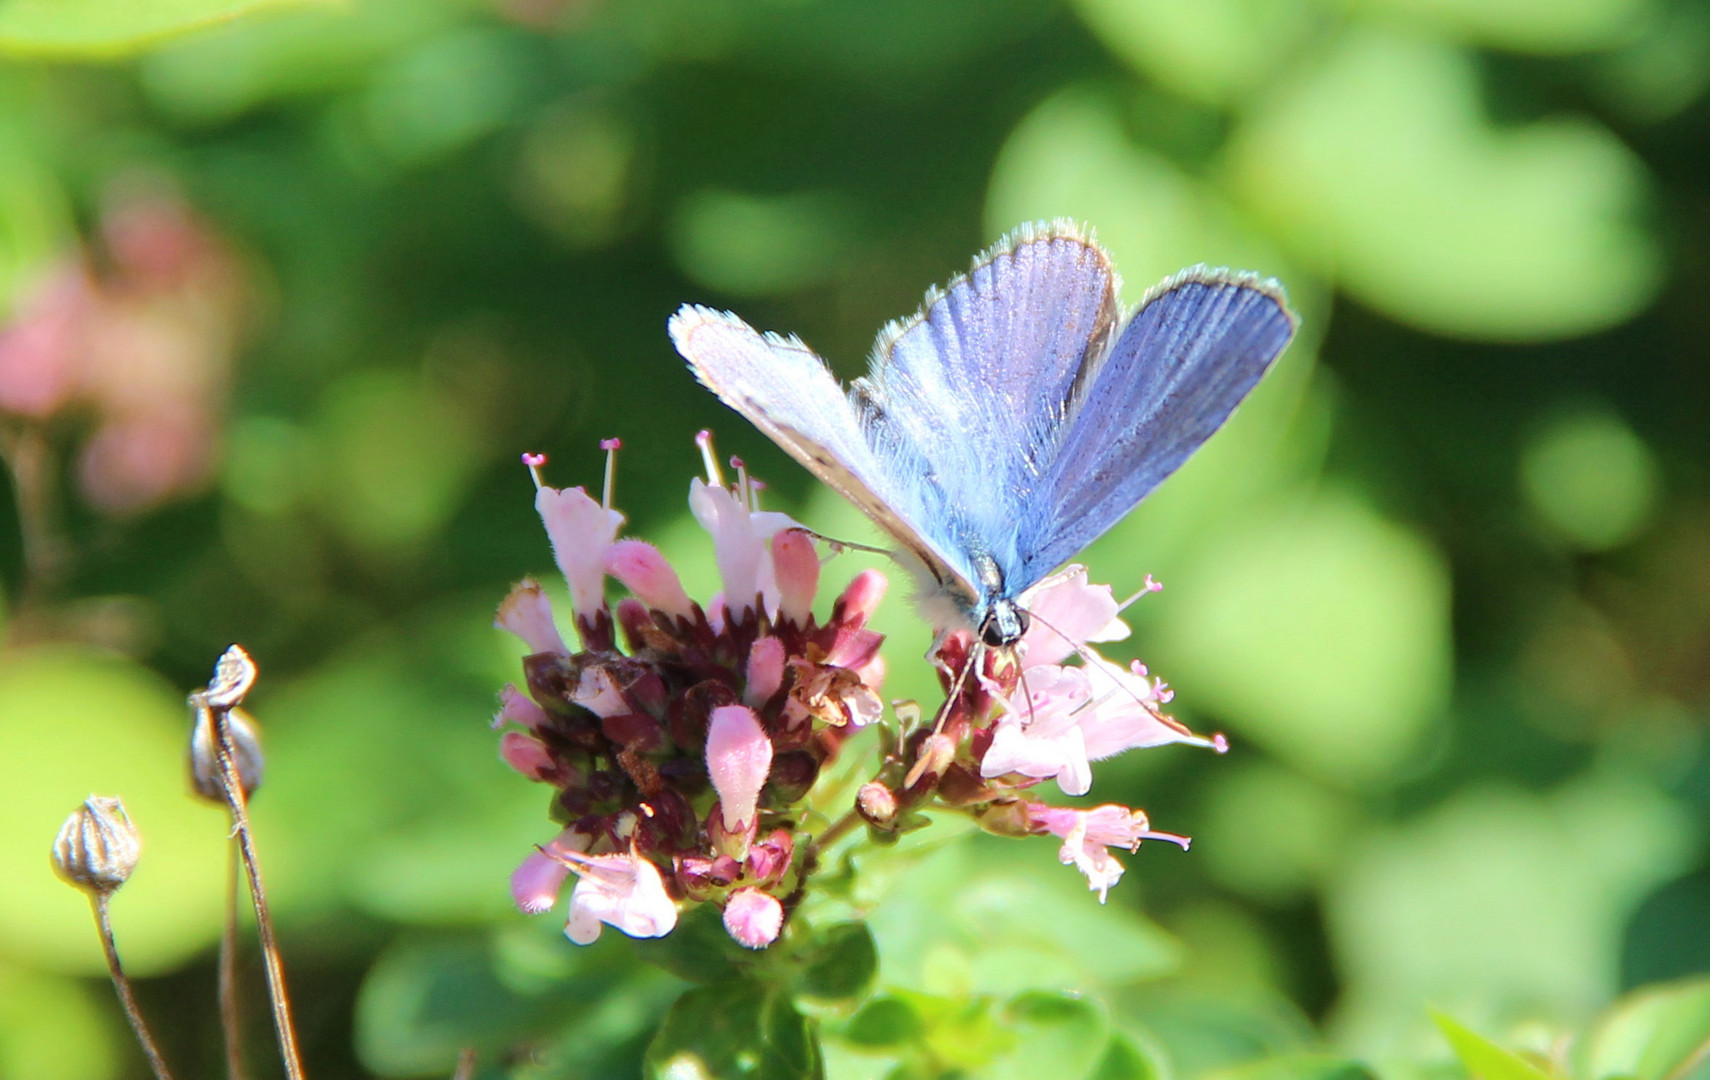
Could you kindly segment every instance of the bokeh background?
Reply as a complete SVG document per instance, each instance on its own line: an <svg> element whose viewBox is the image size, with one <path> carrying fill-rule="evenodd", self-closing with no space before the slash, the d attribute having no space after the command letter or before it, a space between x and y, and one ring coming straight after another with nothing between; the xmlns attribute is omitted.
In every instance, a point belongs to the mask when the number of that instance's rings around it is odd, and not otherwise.
<svg viewBox="0 0 1710 1080"><path fill-rule="evenodd" d="M1026 964L992 945L1028 932L1026 896L970 888L998 863L1050 893L1120 1022L1187 1079L1277 1050L1331 1046L1407 1076L1447 1054L1426 1009L1542 1046L1632 986L1709 970L1710 462L1710 3L1694 0L359 0L344 4L0 0L0 429L9 472L0 511L5 640L0 681L0 1076L46 1080L139 1076L79 897L50 876L45 855L59 821L90 791L122 794L146 837L143 866L115 904L121 946L181 1068L212 1075L220 1063L211 974L223 879L222 815L183 796L184 696L232 640L258 657L269 774L254 807L315 1076L445 1076L459 1045L535 1045L527 1076L626 1076L679 982L636 961L616 933L583 953L508 906L506 874L551 829L542 793L499 764L487 721L518 652L489 622L509 583L552 566L518 453L546 451L554 484L599 484L599 438L621 436L617 502L705 596L714 588L710 556L685 509L701 426L768 480L768 500L824 532L862 539L864 525L686 375L663 330L679 302L706 301L807 339L847 376L859 372L875 331L1017 222L1066 215L1094 225L1136 298L1153 280L1198 261L1256 269L1282 279L1302 316L1302 336L1228 430L1085 559L1122 596L1153 572L1168 588L1131 609L1137 634L1109 651L1142 657L1177 688L1180 716L1235 743L1227 758L1172 747L1105 765L1093 797L1135 803L1196 841L1191 855L1149 845L1101 912L1047 842L953 845L874 916L890 980L985 993ZM887 604L893 694L926 696L925 639L899 588ZM938 923L963 926L963 945L899 946ZM255 1068L268 1076L265 1014L252 991Z"/></svg>

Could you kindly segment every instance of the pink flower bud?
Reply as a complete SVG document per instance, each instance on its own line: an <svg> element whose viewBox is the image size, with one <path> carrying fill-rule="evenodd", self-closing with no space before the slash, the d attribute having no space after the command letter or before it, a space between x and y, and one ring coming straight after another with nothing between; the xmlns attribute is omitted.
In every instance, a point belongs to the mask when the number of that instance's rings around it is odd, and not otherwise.
<svg viewBox="0 0 1710 1080"><path fill-rule="evenodd" d="M774 572L779 593L778 612L780 620L805 625L812 616L812 604L817 588L820 569L819 559L810 535L800 529L786 529L773 537L771 544Z"/></svg>
<svg viewBox="0 0 1710 1080"><path fill-rule="evenodd" d="M749 949L765 948L776 940L782 928L783 912L780 902L771 895L754 888L743 888L732 894L724 909L723 918L725 927L735 941Z"/></svg>
<svg viewBox="0 0 1710 1080"><path fill-rule="evenodd" d="M532 653L553 653L567 656L569 651L556 626L549 603L539 584L532 579L525 579L514 587L498 609L494 625L510 632L523 640Z"/></svg>
<svg viewBox="0 0 1710 1080"><path fill-rule="evenodd" d="M543 780L554 768L553 760L543 744L539 740L521 732L512 731L504 733L500 741L500 755L502 760L524 776L537 781Z"/></svg>
<svg viewBox="0 0 1710 1080"><path fill-rule="evenodd" d="M506 684L500 694L500 708L493 718L492 727L497 728L508 722L536 731L550 723L549 715L532 699L521 693L513 684Z"/></svg>
<svg viewBox="0 0 1710 1080"><path fill-rule="evenodd" d="M790 832L783 829L776 829L764 840L752 846L746 861L747 872L750 879L769 886L781 879L789 867L793 858L794 841Z"/></svg>
<svg viewBox="0 0 1710 1080"><path fill-rule="evenodd" d="M772 744L755 713L743 705L726 705L711 710L706 745L706 757L709 775L720 800L723 825L732 832L751 826L756 822L756 802L769 772L773 755Z"/></svg>
<svg viewBox="0 0 1710 1080"><path fill-rule="evenodd" d="M747 667L744 700L750 707L758 709L773 697L781 687L785 668L785 651L783 643L778 638L769 636L757 639L751 648Z"/></svg>
<svg viewBox="0 0 1710 1080"><path fill-rule="evenodd" d="M659 551L643 541L625 540L614 543L606 553L605 571L620 581L649 608L675 617L693 618L693 606L682 586L679 577Z"/></svg>
<svg viewBox="0 0 1710 1080"><path fill-rule="evenodd" d="M898 801L894 792L882 783L875 780L864 784L857 793L857 807L862 817L870 823L882 827L887 827L894 823L899 811Z"/></svg>
<svg viewBox="0 0 1710 1080"><path fill-rule="evenodd" d="M883 598L888 587L888 579L876 569L867 569L858 574L849 584L836 602L833 618L835 622L856 627L864 626Z"/></svg>

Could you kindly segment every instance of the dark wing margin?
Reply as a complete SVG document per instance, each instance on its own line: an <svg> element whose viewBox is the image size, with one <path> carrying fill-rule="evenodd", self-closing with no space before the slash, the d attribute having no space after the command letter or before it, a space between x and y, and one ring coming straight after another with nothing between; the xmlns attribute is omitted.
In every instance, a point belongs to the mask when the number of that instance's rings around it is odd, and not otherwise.
<svg viewBox="0 0 1710 1080"><path fill-rule="evenodd" d="M699 381L821 480L860 509L927 569L946 588L971 604L975 594L973 588L897 509L894 494L863 430L857 411L822 359L797 339L759 333L735 315L696 305L685 305L668 320L669 335Z"/></svg>
<svg viewBox="0 0 1710 1080"><path fill-rule="evenodd" d="M1200 266L1184 271L1151 290L1069 408L1069 417L1046 477L1024 510L1018 543L1025 579L1037 580L1107 531L1219 429L1289 343L1297 322L1278 283L1255 275Z"/></svg>

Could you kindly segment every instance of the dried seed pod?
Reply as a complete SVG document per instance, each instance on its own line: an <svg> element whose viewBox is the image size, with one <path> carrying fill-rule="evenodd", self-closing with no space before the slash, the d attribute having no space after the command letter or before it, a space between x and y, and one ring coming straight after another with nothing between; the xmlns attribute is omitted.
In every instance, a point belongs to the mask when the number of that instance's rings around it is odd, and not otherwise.
<svg viewBox="0 0 1710 1080"><path fill-rule="evenodd" d="M208 684L207 693L208 704L213 708L231 708L241 703L257 678L257 669L253 660L240 644L232 644L222 655L216 664L213 677Z"/></svg>
<svg viewBox="0 0 1710 1080"><path fill-rule="evenodd" d="M227 804L216 742L215 715L208 695L199 691L189 695L189 704L195 718L188 755L192 791L198 796L222 806ZM263 779L264 757L258 731L252 718L241 708L233 707L226 711L225 720L231 739L234 765L245 800L253 795Z"/></svg>
<svg viewBox="0 0 1710 1080"><path fill-rule="evenodd" d="M56 872L69 883L93 893L110 893L126 882L136 866L140 852L140 835L129 819L119 798L91 795L64 823L55 841L52 858Z"/></svg>

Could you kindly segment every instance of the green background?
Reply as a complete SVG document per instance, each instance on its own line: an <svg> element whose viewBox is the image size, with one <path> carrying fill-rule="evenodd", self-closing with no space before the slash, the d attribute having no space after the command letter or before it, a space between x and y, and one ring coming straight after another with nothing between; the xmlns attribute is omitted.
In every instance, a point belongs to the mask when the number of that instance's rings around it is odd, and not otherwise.
<svg viewBox="0 0 1710 1080"><path fill-rule="evenodd" d="M1303 319L1300 338L1244 410L1180 475L1084 557L1123 596L1152 572L1168 587L1130 610L1136 633L1108 653L1142 658L1176 687L1179 716L1234 743L1227 758L1173 746L1103 764L1092 798L1145 806L1157 827L1195 835L1192 854L1148 845L1102 910L1047 841L959 841L868 874L884 1008L821 1017L832 1076L885 1076L913 1038L942 1075L1204 1075L1232 1069L1335 1073L1340 1052L1397 1077L1424 1076L1450 1055L1430 1007L1509 1044L1545 1049L1633 986L1710 971L1710 751L1710 261L1710 3L1688 0L358 0L342 4L0 0L0 313L27 323L37 282L81 243L112 281L103 232L117 190L170 192L220 245L234 333L213 343L217 385L201 406L220 436L207 481L136 512L116 512L81 487L75 461L96 422L85 410L5 424L44 437L67 561L50 581L29 573L13 504L0 511L7 640L0 664L0 1076L48 1080L142 1075L106 986L83 899L51 877L45 856L59 822L89 791L122 795L145 836L144 863L114 905L121 946L184 1074L220 1070L211 976L223 875L221 815L182 796L183 697L232 640L257 657L269 776L254 806L314 1076L447 1075L460 1045L481 1046L487 1076L634 1076L659 1017L685 986L613 939L581 952L508 906L506 874L551 829L543 794L499 764L487 721L520 650L489 623L510 582L552 568L518 453L548 452L553 484L599 484L598 439L621 436L616 502L705 598L717 587L709 548L685 510L701 426L768 481L768 503L829 534L868 540L866 525L690 379L663 332L678 303L704 301L802 337L852 377L879 328L1017 222L1065 215L1092 224L1126 278L1125 297L1193 262L1249 267L1282 279ZM926 641L899 581L884 609L893 696L927 696ZM671 1030L703 1032L695 1007L788 1027L795 1005L760 996L680 1005ZM797 1075L784 1037L781 1063L731 1063L731 1075ZM252 1057L267 1076L266 1019L251 988ZM827 568L828 588L867 563L851 555Z"/></svg>

